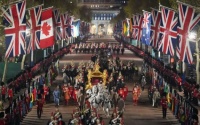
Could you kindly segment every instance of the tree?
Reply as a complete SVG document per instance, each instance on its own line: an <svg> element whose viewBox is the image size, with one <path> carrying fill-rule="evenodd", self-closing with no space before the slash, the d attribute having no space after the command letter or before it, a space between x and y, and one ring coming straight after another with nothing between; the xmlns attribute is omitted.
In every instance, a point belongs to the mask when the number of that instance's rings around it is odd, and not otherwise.
<svg viewBox="0 0 200 125"><path fill-rule="evenodd" d="M92 13L91 9L86 6L82 6L81 8L80 6L79 12L80 16L79 14L80 19L86 22L91 22L92 18Z"/></svg>
<svg viewBox="0 0 200 125"><path fill-rule="evenodd" d="M127 16L127 15L124 10L125 9L120 9L120 13L115 17L111 19L110 23L112 24L116 24L119 20L124 20Z"/></svg>
<svg viewBox="0 0 200 125"><path fill-rule="evenodd" d="M194 6L198 13L199 11L200 13L200 0L178 0L181 2ZM177 8L178 6L176 1L174 0L169 0L170 3L172 8L177 10Z"/></svg>
<svg viewBox="0 0 200 125"><path fill-rule="evenodd" d="M151 11L151 8L159 9L159 2L162 5L169 7L170 7L170 2L167 0L147 0L149 1L145 0L129 0L129 1L127 5L127 6L124 7L124 10L126 14L130 19L132 16L132 14L137 14L137 13L141 14L142 12L142 10L149 11Z"/></svg>

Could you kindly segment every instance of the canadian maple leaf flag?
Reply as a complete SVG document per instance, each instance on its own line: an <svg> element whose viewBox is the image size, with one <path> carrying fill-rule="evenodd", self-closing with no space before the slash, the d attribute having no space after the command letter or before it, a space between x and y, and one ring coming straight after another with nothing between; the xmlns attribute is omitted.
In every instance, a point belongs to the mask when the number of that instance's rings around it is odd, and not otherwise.
<svg viewBox="0 0 200 125"><path fill-rule="evenodd" d="M42 49L50 47L54 45L54 40L53 27L52 12L52 8L48 8L50 9L46 9L42 11L41 20L41 25L40 40L40 48Z"/></svg>

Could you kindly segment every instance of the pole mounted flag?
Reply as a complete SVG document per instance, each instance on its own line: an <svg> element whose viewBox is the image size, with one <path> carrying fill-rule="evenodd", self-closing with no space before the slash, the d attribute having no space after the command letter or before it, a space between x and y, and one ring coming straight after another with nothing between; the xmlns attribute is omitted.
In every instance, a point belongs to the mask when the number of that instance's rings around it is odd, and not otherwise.
<svg viewBox="0 0 200 125"><path fill-rule="evenodd" d="M54 32L53 24L52 15L53 17L52 8L48 8L42 11L41 20L41 25L40 40L40 48L42 49L50 47L54 45L54 37L53 30Z"/></svg>
<svg viewBox="0 0 200 125"><path fill-rule="evenodd" d="M150 37L151 35L150 45L154 47L155 48L157 48L157 43L159 36L160 28L161 14L158 10L154 9L152 9L151 14L152 14L151 27L151 32Z"/></svg>
<svg viewBox="0 0 200 125"><path fill-rule="evenodd" d="M142 30L142 38L141 39L142 43L147 44L145 45L150 45L150 38L151 24L151 20L152 16L151 18L151 13L146 11L143 11L143 15L144 15L143 19Z"/></svg>
<svg viewBox="0 0 200 125"><path fill-rule="evenodd" d="M193 54L195 51L195 42L199 42L195 40L197 39L193 39L193 40L189 38L189 34L196 28L196 26L200 21L200 14L198 14L195 12L195 8L191 6L184 3L178 2L178 7L179 13L178 20L179 24L177 29L178 37L177 35L178 43L177 52L177 56L180 60L181 61L185 62L189 64L192 64L193 62Z"/></svg>
<svg viewBox="0 0 200 125"><path fill-rule="evenodd" d="M10 7L6 8L2 7L1 10L3 11L4 25L7 26L4 30L5 32L6 52L5 55L6 58L10 57L14 57L19 55L21 54L25 54L25 48L26 26L26 20L25 15L26 5L26 1L21 1L19 2L8 6Z"/></svg>
<svg viewBox="0 0 200 125"><path fill-rule="evenodd" d="M30 30L30 40L28 41L27 52L27 53L31 53L30 52L36 49L40 49L39 45L40 39L40 35L41 21L42 5L38 6L37 6L29 9L28 12L28 13L30 17L28 21L27 22L27 30Z"/></svg>
<svg viewBox="0 0 200 125"><path fill-rule="evenodd" d="M160 29L158 44L158 50L164 53L164 54L168 54L169 55L174 56L174 49L177 43L177 21L178 19L176 15L176 12L173 10L164 6L162 6L160 5L161 14Z"/></svg>

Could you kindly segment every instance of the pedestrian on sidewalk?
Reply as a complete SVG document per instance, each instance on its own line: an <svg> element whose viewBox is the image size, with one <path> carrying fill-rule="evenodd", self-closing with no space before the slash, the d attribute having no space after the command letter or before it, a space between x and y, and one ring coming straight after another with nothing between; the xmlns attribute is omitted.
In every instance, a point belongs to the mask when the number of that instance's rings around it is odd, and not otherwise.
<svg viewBox="0 0 200 125"><path fill-rule="evenodd" d="M163 96L162 100L161 98L161 102L162 108L163 118L166 118L167 110L167 100L165 96Z"/></svg>

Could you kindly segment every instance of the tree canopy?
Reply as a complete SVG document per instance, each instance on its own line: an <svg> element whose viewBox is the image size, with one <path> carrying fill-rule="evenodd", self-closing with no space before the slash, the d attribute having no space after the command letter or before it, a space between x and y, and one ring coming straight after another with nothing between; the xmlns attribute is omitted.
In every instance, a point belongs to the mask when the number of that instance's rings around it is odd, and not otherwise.
<svg viewBox="0 0 200 125"><path fill-rule="evenodd" d="M172 8L176 10L177 8L177 1L175 0L129 0L127 5L123 8L123 11L120 11L120 12L116 17L111 20L111 23L115 23L119 20L123 20L124 18L125 17L120 15L126 15L127 18L131 18L133 14L142 14L142 10L149 11L151 11L151 8L158 9L159 9L159 3L164 6L166 6L170 8ZM195 7L198 12L200 12L200 0L180 0L178 1L183 2L191 5Z"/></svg>

